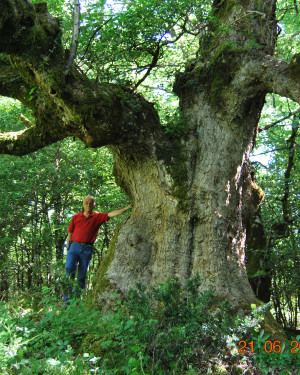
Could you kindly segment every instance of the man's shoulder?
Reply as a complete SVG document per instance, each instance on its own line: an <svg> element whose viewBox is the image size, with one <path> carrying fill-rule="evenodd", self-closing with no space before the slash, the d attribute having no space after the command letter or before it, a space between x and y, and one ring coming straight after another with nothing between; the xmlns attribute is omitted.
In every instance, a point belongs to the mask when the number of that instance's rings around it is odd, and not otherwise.
<svg viewBox="0 0 300 375"><path fill-rule="evenodd" d="M93 213L95 216L97 221L101 224L108 221L109 220L108 215L108 213L105 213L95 212Z"/></svg>
<svg viewBox="0 0 300 375"><path fill-rule="evenodd" d="M73 218L77 218L82 216L82 211L73 215Z"/></svg>

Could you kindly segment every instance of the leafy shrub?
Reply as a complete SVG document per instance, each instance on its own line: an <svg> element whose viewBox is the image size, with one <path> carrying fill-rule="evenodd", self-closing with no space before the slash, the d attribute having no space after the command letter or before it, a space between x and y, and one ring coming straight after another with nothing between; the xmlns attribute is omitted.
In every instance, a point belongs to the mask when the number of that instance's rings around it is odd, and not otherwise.
<svg viewBox="0 0 300 375"><path fill-rule="evenodd" d="M270 341L270 334L265 333L263 330L259 332L254 332L252 337L255 350L255 354L254 358L257 363L260 370L263 374L269 374L270 370L274 371L278 369L280 375L300 374L300 335L293 339L283 342L276 340ZM298 348L296 348L296 343L298 343ZM294 346L291 345L292 341Z"/></svg>
<svg viewBox="0 0 300 375"><path fill-rule="evenodd" d="M26 310L18 307L18 311L11 306L0 304L0 374L37 374L83 374L93 373L109 375L114 374L154 375L177 374L225 374L236 364L243 364L250 367L254 357L260 369L251 374L267 374L270 368L279 369L281 375L295 374L292 369L299 367L299 355L286 352L271 354L262 350L249 356L238 353L238 343L240 339L253 340L255 349L260 349L268 337L258 331L258 323L264 311L260 309L253 310L252 314L243 318L237 317L229 304L216 299L211 292L199 293L200 277L193 277L183 287L177 278L147 289L144 285L139 284L129 292L126 301L116 300L114 311L106 315L88 308L83 301L74 299L67 308L62 308L62 302L56 301L51 290L46 288L42 289L42 299L38 311ZM258 333L253 333L254 327Z"/></svg>
<svg viewBox="0 0 300 375"><path fill-rule="evenodd" d="M131 373L140 374L149 373L153 374L186 373L195 366L208 362L211 356L222 357L228 349L228 345L236 346L236 342L232 339L233 335L245 334L249 327L238 328L239 323L235 317L229 303L221 303L216 300L211 292L199 293L200 280L198 276L189 280L183 288L177 277L168 281L169 282L147 289L139 283L136 288L128 293L127 301L112 314L105 318L105 322L102 326L106 335L106 340L100 343L105 361L106 370L111 371L115 368L119 368L126 374Z"/></svg>
<svg viewBox="0 0 300 375"><path fill-rule="evenodd" d="M61 306L54 299L51 292L48 288L44 288L43 291L44 298L40 305L40 309L37 313L27 310L22 309L18 312L10 306L6 306L4 303L0 304L0 311L1 315L0 322L0 374L30 374L34 375L46 373L51 374L82 374L84 370L96 369L96 364L99 359L86 353L84 356L75 356L76 345L80 342L82 338L94 328L93 324L99 320L97 311L92 312L81 302L73 300L67 309L61 309Z"/></svg>

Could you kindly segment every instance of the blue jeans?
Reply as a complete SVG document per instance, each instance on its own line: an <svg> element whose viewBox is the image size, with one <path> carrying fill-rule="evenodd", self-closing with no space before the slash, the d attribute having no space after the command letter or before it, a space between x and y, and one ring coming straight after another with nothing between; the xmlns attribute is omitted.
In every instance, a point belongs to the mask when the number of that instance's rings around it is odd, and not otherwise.
<svg viewBox="0 0 300 375"><path fill-rule="evenodd" d="M80 290L85 288L85 284L86 274L92 257L93 251L93 245L88 244L86 245L78 243L71 243L70 247L68 251L65 266L67 278L75 279L76 270L78 266L77 275L77 280L79 288L78 294L80 295ZM63 298L65 302L68 302L70 290L66 290L63 294Z"/></svg>

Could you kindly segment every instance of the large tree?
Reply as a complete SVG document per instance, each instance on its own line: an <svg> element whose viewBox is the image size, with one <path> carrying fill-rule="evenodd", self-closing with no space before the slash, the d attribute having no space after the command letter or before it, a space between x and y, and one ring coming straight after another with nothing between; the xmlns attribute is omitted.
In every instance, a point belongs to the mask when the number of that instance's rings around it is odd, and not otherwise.
<svg viewBox="0 0 300 375"><path fill-rule="evenodd" d="M278 31L276 17L276 0L245 0L241 1L225 0L186 2L186 11L184 2L140 2L155 15L155 6L169 7L166 12L158 8L156 15L159 26L152 35L148 29L136 30L127 36L136 52L136 61L146 52L152 57L144 70L145 74L136 84L126 85L108 80L88 78L87 70L78 69L73 61L76 42L75 36L70 51L63 49L61 25L48 11L46 3L32 4L27 0L2 0L0 19L0 95L16 98L32 110L34 121L24 118L25 130L0 134L0 152L22 156L71 135L79 138L89 147L109 146L114 153L116 181L134 202L134 211L123 224L112 243L110 253L103 262L95 289L97 301L113 290L123 293L138 281L148 284L159 282L176 275L183 281L199 272L203 289L213 289L218 296L229 299L235 306L248 306L255 298L246 276L244 255L247 229L250 218L260 204L263 194L254 181L248 158L254 144L259 118L267 93L276 93L300 103L300 57L296 54L289 64L274 56ZM180 101L180 124L185 126L180 137L166 132L153 105L138 94L138 87L158 64L168 44L177 40L186 33L197 36L200 44L196 56L176 78L174 90ZM135 24L130 17L139 6L138 0L125 4L129 20L114 28L124 31L129 24ZM96 29L87 44L88 50L106 23L116 21L113 15ZM124 54L121 43L116 40L114 46ZM169 16L173 5L174 17ZM93 56L87 64L92 66Z"/></svg>

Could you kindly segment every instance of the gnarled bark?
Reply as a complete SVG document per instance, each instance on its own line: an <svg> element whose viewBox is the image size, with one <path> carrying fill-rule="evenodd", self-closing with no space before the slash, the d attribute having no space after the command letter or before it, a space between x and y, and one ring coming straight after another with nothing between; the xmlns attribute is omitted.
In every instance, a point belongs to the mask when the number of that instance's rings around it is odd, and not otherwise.
<svg viewBox="0 0 300 375"><path fill-rule="evenodd" d="M186 128L181 140L167 136L160 125L158 116L152 105L137 94L116 85L91 82L72 67L66 77L63 73L65 65L57 23L42 5L33 6L25 0L4 0L5 9L10 9L11 17L7 14L0 18L0 52L11 57L9 66L7 58L0 59L0 64L8 72L0 77L0 94L16 97L32 109L36 121L30 128L16 135L1 135L0 152L21 155L72 134L91 147L110 146L115 156L115 173L117 181L134 201L134 212L124 223L112 244L110 252L99 271L99 277L94 289L95 300L101 303L113 289L123 294L138 281L154 284L175 275L184 280L197 273L202 277L202 289L213 289L220 298L230 299L235 306L243 307L256 300L246 276L244 255L247 224L261 201L262 193L251 179L249 157L255 138L259 118L266 93L276 92L300 102L300 90L297 57L290 66L272 57L276 40L275 0L260 2L252 0L239 2L225 1L214 1L215 21L210 27L211 38L203 47L199 58L187 67L186 71L177 77L174 89L179 97ZM22 27L29 36L24 40L19 38ZM225 26L226 32L217 30L217 24ZM11 29L10 34L4 31L8 24ZM38 48L33 47L33 35L36 41ZM31 98L32 88L36 88Z"/></svg>

